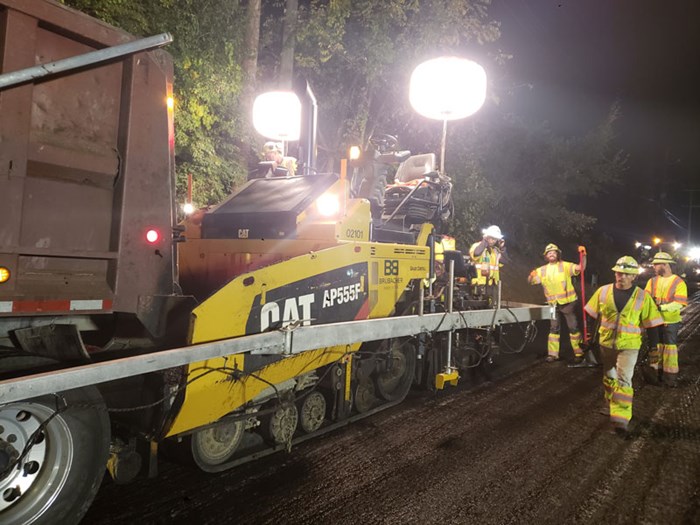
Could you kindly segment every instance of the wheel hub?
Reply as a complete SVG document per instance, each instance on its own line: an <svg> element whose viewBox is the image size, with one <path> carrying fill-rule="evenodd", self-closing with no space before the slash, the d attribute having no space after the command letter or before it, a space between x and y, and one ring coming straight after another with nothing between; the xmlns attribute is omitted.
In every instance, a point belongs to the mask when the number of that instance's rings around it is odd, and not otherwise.
<svg viewBox="0 0 700 525"><path fill-rule="evenodd" d="M38 416L18 405L11 405L0 410L0 472L6 468L18 459L34 433L38 431L33 444L29 449L19 465L10 469L0 480L0 512L8 508L21 499L22 495L28 492L36 480L47 456L47 446L44 432L39 430L41 422Z"/></svg>
<svg viewBox="0 0 700 525"><path fill-rule="evenodd" d="M0 479L4 478L3 474L10 464L14 462L19 456L19 451L13 446L4 439L0 439Z"/></svg>

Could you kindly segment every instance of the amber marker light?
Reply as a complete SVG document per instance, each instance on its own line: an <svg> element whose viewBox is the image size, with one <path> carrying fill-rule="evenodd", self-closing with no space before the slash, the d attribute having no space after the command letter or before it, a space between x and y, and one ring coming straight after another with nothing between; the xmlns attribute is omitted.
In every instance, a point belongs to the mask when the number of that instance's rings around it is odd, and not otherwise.
<svg viewBox="0 0 700 525"><path fill-rule="evenodd" d="M168 109L172 110L174 107L174 99L172 96L168 96L166 100L166 105Z"/></svg>
<svg viewBox="0 0 700 525"><path fill-rule="evenodd" d="M8 281L9 280L11 275L10 270L6 267L0 266L0 283L4 283Z"/></svg>

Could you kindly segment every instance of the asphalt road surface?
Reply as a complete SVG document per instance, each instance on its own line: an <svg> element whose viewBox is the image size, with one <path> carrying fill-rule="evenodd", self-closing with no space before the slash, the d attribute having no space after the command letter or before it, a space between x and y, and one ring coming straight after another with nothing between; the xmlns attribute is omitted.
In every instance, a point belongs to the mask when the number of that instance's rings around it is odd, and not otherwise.
<svg viewBox="0 0 700 525"><path fill-rule="evenodd" d="M107 479L83 523L95 524L383 524L415 523L482 524L640 523L661 524L700 523L700 307L696 301L687 309L680 344L681 382L676 390L645 385L639 372L635 373L634 428L628 440L607 432L607 418L597 412L602 402L601 368L569 368L563 363L544 364L543 360L508 377L470 391L457 388L436 394L414 393L400 405L295 448L290 454L278 454L221 474L209 475L190 468L160 462L160 477L119 487Z"/></svg>

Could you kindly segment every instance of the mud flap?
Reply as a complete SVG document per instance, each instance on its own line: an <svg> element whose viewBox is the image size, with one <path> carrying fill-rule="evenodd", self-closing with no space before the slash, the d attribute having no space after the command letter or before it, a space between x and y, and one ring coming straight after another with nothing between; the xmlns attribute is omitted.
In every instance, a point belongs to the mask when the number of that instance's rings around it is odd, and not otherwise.
<svg viewBox="0 0 700 525"><path fill-rule="evenodd" d="M23 351L33 355L50 358L62 362L68 361L89 362L90 357L84 345L77 327L71 324L54 324L50 325L36 326L15 330L13 334Z"/></svg>

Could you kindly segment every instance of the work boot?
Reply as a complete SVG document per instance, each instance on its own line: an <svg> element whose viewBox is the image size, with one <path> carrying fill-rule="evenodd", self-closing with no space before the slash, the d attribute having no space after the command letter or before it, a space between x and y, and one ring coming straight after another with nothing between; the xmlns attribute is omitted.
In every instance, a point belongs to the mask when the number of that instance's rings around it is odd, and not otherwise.
<svg viewBox="0 0 700 525"><path fill-rule="evenodd" d="M630 439L631 435L629 429L626 427L621 427L617 426L619 427L615 427L614 431L616 435L623 439Z"/></svg>
<svg viewBox="0 0 700 525"><path fill-rule="evenodd" d="M548 355L545 360L548 363L554 362L558 360L559 358L554 356Z"/></svg>
<svg viewBox="0 0 700 525"><path fill-rule="evenodd" d="M663 378L663 385L669 388L677 388L678 386L678 374L676 373L664 373Z"/></svg>
<svg viewBox="0 0 700 525"><path fill-rule="evenodd" d="M592 354L589 352L583 355L575 356L574 360L566 365L571 368L581 368L594 367L598 366L594 359L591 359Z"/></svg>
<svg viewBox="0 0 700 525"><path fill-rule="evenodd" d="M608 432L617 436L623 439L627 439L630 437L629 426L627 425L616 424L611 422L608 427Z"/></svg>
<svg viewBox="0 0 700 525"><path fill-rule="evenodd" d="M642 374L646 383L655 386L662 386L659 378L659 372L658 370L648 366L642 366Z"/></svg>

